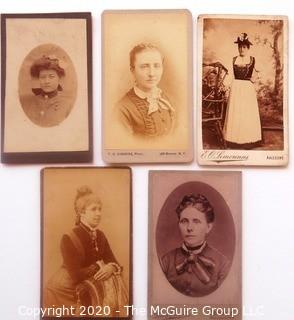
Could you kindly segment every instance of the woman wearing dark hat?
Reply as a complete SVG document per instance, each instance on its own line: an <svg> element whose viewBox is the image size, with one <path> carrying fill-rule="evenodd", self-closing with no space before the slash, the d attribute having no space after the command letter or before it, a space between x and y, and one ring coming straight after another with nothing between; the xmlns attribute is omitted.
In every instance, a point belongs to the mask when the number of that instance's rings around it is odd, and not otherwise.
<svg viewBox="0 0 294 320"><path fill-rule="evenodd" d="M161 53L157 47L152 44L146 43L142 43L135 46L130 53L130 69L134 77L135 82L133 88L128 91L125 95L118 103L117 108L121 122L130 133L137 136L148 136L150 137L166 135L173 129L175 116L175 110L167 97L158 86L162 76L163 70L163 58Z"/></svg>
<svg viewBox="0 0 294 320"><path fill-rule="evenodd" d="M43 127L48 127L55 126L62 122L70 113L73 103L72 99L64 94L63 89L60 83L61 79L65 76L65 70L60 65L60 60L53 56L49 56L43 55L41 58L36 60L31 67L30 70L31 77L38 80L39 86L36 88L32 88L32 95L21 98L22 105L26 114L32 122Z"/></svg>
<svg viewBox="0 0 294 320"><path fill-rule="evenodd" d="M207 295L211 293L219 287L229 271L230 263L228 259L220 252L207 243L206 238L213 226L214 218L214 210L207 198L200 194L185 195L176 210L178 218L178 224L181 235L183 241L181 247L172 250L166 254L161 258L161 265L167 279L173 287L183 294L193 297L199 297Z"/></svg>
<svg viewBox="0 0 294 320"><path fill-rule="evenodd" d="M258 104L255 89L252 80L252 76L255 69L255 58L249 54L250 46L253 44L249 41L247 33L242 33L234 43L238 44L239 55L233 58L233 63L234 79L231 86L224 128L224 137L227 142L229 147L247 149L257 147L261 144L262 138L261 124Z"/></svg>
<svg viewBox="0 0 294 320"><path fill-rule="evenodd" d="M60 307L58 306L75 307L78 309L79 305L88 306L92 305L97 306L109 306L112 316L120 317L125 315L124 305L128 305L128 294L121 276L122 269L115 258L105 234L98 227L101 219L102 207L102 203L100 199L89 187L85 186L78 189L74 204L76 213L76 227L68 234L63 235L61 242L61 251L63 259L63 263L61 268L49 281L46 286L43 303L45 307ZM120 313L116 312L117 309Z"/></svg>

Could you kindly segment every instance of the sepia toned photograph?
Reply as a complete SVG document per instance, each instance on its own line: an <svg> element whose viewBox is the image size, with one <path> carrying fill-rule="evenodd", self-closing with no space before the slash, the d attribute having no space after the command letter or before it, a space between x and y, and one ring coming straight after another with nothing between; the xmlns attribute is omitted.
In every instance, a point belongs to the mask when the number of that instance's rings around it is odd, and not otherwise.
<svg viewBox="0 0 294 320"><path fill-rule="evenodd" d="M25 113L32 122L42 127L50 127L59 125L69 115L74 104L77 88L77 80L73 65L68 55L59 47L52 44L46 44L37 47L32 50L25 59L21 68L19 76L19 98L22 106Z"/></svg>
<svg viewBox="0 0 294 320"><path fill-rule="evenodd" d="M56 14L3 14L1 19L2 25L2 162L13 163L63 162L90 162L92 157L92 82L91 53L91 13L58 13Z"/></svg>
<svg viewBox="0 0 294 320"><path fill-rule="evenodd" d="M42 182L41 201L42 205L41 220L41 264L42 268L41 279L41 307L47 312L42 319L64 318L115 318L130 319L125 306L132 304L132 208L131 194L132 186L131 170L127 168L75 167L76 168L46 168L42 170L41 176Z"/></svg>
<svg viewBox="0 0 294 320"><path fill-rule="evenodd" d="M199 56L198 65L200 69L198 85L199 91L199 111L198 142L199 153L198 158L200 164L283 165L287 164L288 158L287 74L287 55L288 21L286 16L262 16L207 15L198 17L199 45Z"/></svg>
<svg viewBox="0 0 294 320"><path fill-rule="evenodd" d="M242 218L241 205L241 172L223 172L159 171L150 171L149 176L149 280L148 296L151 318L161 317L159 311L169 305L173 305L183 310L187 307L197 309L197 315L199 319L206 319L208 315L208 306L222 308L230 306L238 319L242 319L242 249L241 224ZM223 314L222 319L229 319L228 314ZM159 309L155 309L150 306L159 305ZM186 313L185 316L193 316Z"/></svg>
<svg viewBox="0 0 294 320"><path fill-rule="evenodd" d="M163 56L159 49L154 45L150 43L140 43L130 50L130 70L134 78L134 85L123 97L118 103L117 108L121 122L130 133L134 135L150 136L160 136L165 134L169 134L172 130L175 118L175 110L166 96L158 86L163 73ZM146 65L151 66L150 70L146 69Z"/></svg>
<svg viewBox="0 0 294 320"><path fill-rule="evenodd" d="M191 88L192 73L190 68L192 55L191 40L192 42L191 14L186 10L144 10L140 11L104 11L102 18L102 27L103 85L103 157L106 162L187 162L192 160L192 126L191 117L192 113Z"/></svg>

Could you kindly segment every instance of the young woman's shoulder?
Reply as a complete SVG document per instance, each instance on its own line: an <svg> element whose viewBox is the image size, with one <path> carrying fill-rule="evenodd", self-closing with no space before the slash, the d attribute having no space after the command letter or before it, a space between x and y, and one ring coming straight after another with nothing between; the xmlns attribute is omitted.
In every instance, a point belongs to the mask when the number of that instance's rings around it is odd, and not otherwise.
<svg viewBox="0 0 294 320"><path fill-rule="evenodd" d="M116 104L118 108L121 107L123 107L130 104L131 102L131 97L134 95L134 91L132 87L130 90L125 93L117 103L118 104Z"/></svg>

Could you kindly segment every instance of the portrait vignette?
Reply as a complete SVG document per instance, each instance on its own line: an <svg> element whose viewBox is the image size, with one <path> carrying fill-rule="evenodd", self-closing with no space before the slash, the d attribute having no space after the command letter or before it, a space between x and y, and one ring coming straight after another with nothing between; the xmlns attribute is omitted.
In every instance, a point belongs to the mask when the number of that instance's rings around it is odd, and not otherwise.
<svg viewBox="0 0 294 320"><path fill-rule="evenodd" d="M92 129L92 62L91 13L83 12L75 12L73 13L23 13L1 14L2 54L1 64L2 68L2 93L1 97L2 105L1 109L2 119L1 162L6 163L18 163L87 162L91 161L93 154ZM28 55L38 47L47 44L52 44L60 49L57 53L36 57L36 65L26 66ZM35 106L42 106L38 117L47 119L42 125L28 116L23 107L24 97L26 102L32 101L36 102ZM59 82L56 90L51 91L50 86L56 85L56 81L50 83L46 80L45 86L37 85L36 77L41 69L43 84L45 75L58 73ZM24 74L20 71L24 66L27 71L27 79L23 79ZM49 72L43 68L50 61ZM45 108L49 104L51 113ZM81 45L77 46L77 36ZM43 98L49 100L43 104ZM33 117L38 113L32 111ZM64 62L63 57L70 60ZM25 94L21 95L24 87ZM34 78L32 83L30 77Z"/></svg>
<svg viewBox="0 0 294 320"><path fill-rule="evenodd" d="M102 13L102 35L103 81L102 85L103 97L103 130L103 157L106 162L156 162L169 161L169 157L160 157L160 151L174 152L174 156L170 154L171 162L178 162L182 158L184 163L192 159L192 125L191 118L192 110L191 83L192 75L188 72L192 57L191 34L192 26L191 14L186 10L133 10L127 11L107 10ZM149 122L141 119L142 110L146 108L140 105L139 112L130 105L130 100L134 103L145 97L141 92L129 90L134 87L134 74L130 68L130 52L137 46L142 44L154 46L163 58L163 71L161 80L158 85L160 98L159 107L149 105L148 111L153 119ZM142 121L147 124L146 130L150 130L150 134L130 134L120 119L126 115L135 119L138 130ZM176 48L174 41L170 36L170 28L175 29L175 35L181 45ZM158 108L163 108L163 118L157 116ZM118 107L123 102L123 108L125 112L121 113ZM153 132L159 132L167 130L168 134L158 134ZM169 118L168 113L176 115L177 120L173 117ZM177 58L179 55L184 57L180 62ZM161 122L165 123L162 128L157 124ZM155 27L157 32L151 32ZM138 21L142 22L138 28ZM120 37L116 36L119 31ZM117 139L118 135L122 139Z"/></svg>
<svg viewBox="0 0 294 320"><path fill-rule="evenodd" d="M234 256L236 239L234 223L230 209L220 192L218 191L209 184L198 181L191 181L178 185L175 189L171 191L167 198L166 198L158 216L156 227L156 241L157 255L163 272L162 258L176 248L180 248L183 242L179 233L178 220L176 210L185 195L195 195L200 194L206 197L214 209L215 219L213 226L206 239L208 245L213 243L212 247L225 256L228 261L228 265L226 272L222 281L225 281L227 276L229 273ZM166 274L164 274L167 280L173 288L182 294L195 297L204 297L212 293L220 287L222 283L217 287L212 289L208 292L191 295L181 291L169 281ZM230 239L223 237L218 237L217 234L222 234L222 232L230 235ZM167 234L172 234L173 241L170 240L171 237ZM174 246L175 242L178 245ZM213 201L210 200L212 197ZM228 245L223 245L224 243Z"/></svg>
<svg viewBox="0 0 294 320"><path fill-rule="evenodd" d="M64 279L64 271L60 273L61 270L65 270L70 262L67 257L73 250L68 246L68 253L64 252L65 236L69 236L77 250L78 256L82 255L87 259L87 255L91 252L85 247L83 255L79 250L80 246L85 244L82 234L78 232L79 225L74 213L83 201L83 196L89 204L97 199L102 202L102 217L98 229L98 258L102 254L102 265L107 263L107 252L103 246L106 238L106 248L110 244L110 258L111 250L116 258L111 264L115 269L110 280L103 280L101 289L98 281L94 281L90 274L91 270L87 271L90 277L81 282L77 282L75 294L78 298L75 307L82 312L80 298L85 298L92 302L93 306L97 304L103 307L107 300L111 311L111 315L105 315L106 318L114 318L118 317L112 308L120 308L120 318L129 319L121 303L128 305L132 303L132 193L132 174L130 168L76 167L66 168L46 168L41 171L41 201L42 205L41 216L41 271L41 306L55 300L54 306L58 306L61 298L65 299L63 303L67 305L70 300L65 297L69 294L63 292L60 288L64 283L69 291L72 281L68 284L67 275ZM114 302L109 300L113 290L110 285L112 281L116 282L115 287L119 288L122 282L122 287L117 292L118 296ZM81 195L82 202L76 197L81 189L90 189L91 195ZM85 284L89 295L80 295L80 287L84 289ZM123 215L125 219L118 226L116 219ZM114 196L108 191L113 189L115 185L118 193ZM55 228L53 220L58 217L60 223ZM77 235L81 242L76 243L76 238L73 233ZM85 220L81 220L84 226L88 226ZM98 288L92 289L96 282ZM101 269L101 262L96 262ZM60 267L63 256L63 264L61 269ZM60 217L63 211L64 219ZM100 290L104 287L103 294ZM68 273L73 277L72 272ZM61 242L61 247L57 242Z"/></svg>
<svg viewBox="0 0 294 320"><path fill-rule="evenodd" d="M165 308L171 305L181 308L197 308L199 320L204 320L208 317L203 310L203 306L211 306L219 308L230 306L236 307L240 311L234 318L242 320L242 190L242 173L238 171L197 171L163 170L150 170L149 175L149 197L148 242L148 307L151 308L149 314L150 318L165 318L160 313L161 308ZM231 246L233 257L230 265L230 269L220 286L209 294L197 297L190 292L195 279L186 286L189 292L183 293L175 288L167 276L175 276L172 268L162 269L162 261L164 267L169 266L169 262L173 260L173 248L179 248L179 239L184 239L183 229L178 228L178 232L174 231L177 226L177 215L184 219L194 215L195 210L191 208L185 212L184 197L181 203L181 210L177 207L178 201L174 198L173 208L166 216L165 224L163 220L160 226L171 225L165 228L159 227L160 214L168 198L172 200L171 193L180 186L193 182L198 181L214 190L218 199L229 209L227 216L231 222L232 230L234 234L234 245L228 241L225 234L219 234L224 239L214 239L216 245L209 241L216 249L220 248L217 244L221 243ZM178 249L192 250L194 262L204 262L202 254L208 256L204 246L191 248L189 243L190 248L182 246ZM192 262L190 258L183 264L175 264L181 276L184 266L188 275L189 268L188 261ZM215 207L215 200L206 194L206 198L196 196L196 199L207 200ZM190 193L188 200L195 204L194 200ZM176 261L180 262L181 255L175 255ZM205 217L210 221L211 213ZM220 249L227 255L227 249ZM224 320L230 319L230 316L224 316ZM177 318L185 318L184 313ZM203 189L193 190L200 193ZM196 275L194 266L191 271ZM155 304L159 309L152 308ZM160 261L161 254L164 260ZM192 317L191 313L185 315ZM214 220L219 224L220 220ZM169 272L166 277L165 271ZM175 212L175 208L180 211ZM161 238L158 237L159 231Z"/></svg>
<svg viewBox="0 0 294 320"><path fill-rule="evenodd" d="M198 126L197 130L198 152L198 161L200 165L261 165L285 166L288 162L288 133L288 17L275 15L215 15L199 15L198 20L198 66L200 71L198 77L198 102L201 107L198 111ZM245 57L247 67L250 62L253 68L252 74L247 70L248 78L242 79L242 70L239 57ZM249 48L247 53L240 53L240 44Z"/></svg>
<svg viewBox="0 0 294 320"><path fill-rule="evenodd" d="M59 46L53 43L39 45L31 50L24 59L19 72L18 83L19 81L19 88L18 93L21 106L29 119L35 124L42 127L47 127L56 126L65 121L74 107L77 93L77 77L74 66L68 54ZM61 113L49 120L49 124L44 121L42 117L49 107L47 105L42 108L38 106L43 112L40 120L36 119L33 116L35 112L31 115L32 104L33 104L32 98L28 99L30 95L34 97L43 96L45 99L44 103L48 101L48 95L40 90L39 80L32 76L32 68L37 61L43 58L52 60L57 59L57 67L65 73L59 77L58 87L55 89L57 94L56 96L49 92L49 96L58 97L58 94L62 94L62 100L54 99L54 108L55 112L60 110L66 108L66 112ZM50 66L50 62L42 62L48 65L42 68L49 71ZM64 106L65 102L68 106Z"/></svg>

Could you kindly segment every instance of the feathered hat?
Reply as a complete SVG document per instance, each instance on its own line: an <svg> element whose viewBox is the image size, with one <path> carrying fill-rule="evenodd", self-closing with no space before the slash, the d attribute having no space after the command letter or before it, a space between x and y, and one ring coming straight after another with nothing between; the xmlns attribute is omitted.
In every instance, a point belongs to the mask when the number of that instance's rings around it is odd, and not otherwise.
<svg viewBox="0 0 294 320"><path fill-rule="evenodd" d="M239 45L248 45L246 46L254 45L249 41L247 33L241 33L238 37L236 41L234 43L238 44Z"/></svg>

